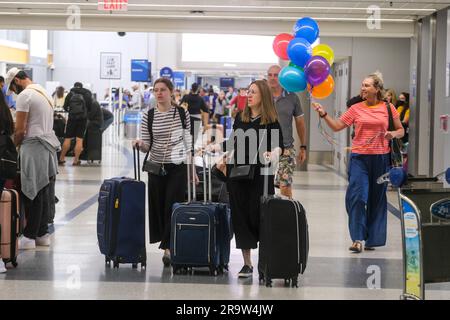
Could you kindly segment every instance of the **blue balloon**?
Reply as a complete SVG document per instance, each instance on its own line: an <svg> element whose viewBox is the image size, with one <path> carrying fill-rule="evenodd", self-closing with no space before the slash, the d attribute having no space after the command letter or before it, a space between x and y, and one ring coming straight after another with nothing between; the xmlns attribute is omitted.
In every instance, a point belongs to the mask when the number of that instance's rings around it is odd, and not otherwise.
<svg viewBox="0 0 450 320"><path fill-rule="evenodd" d="M312 51L311 44L306 40L302 38L295 38L289 42L287 49L288 56L291 61L296 65L303 68L307 62L312 56Z"/></svg>
<svg viewBox="0 0 450 320"><path fill-rule="evenodd" d="M319 28L317 22L313 19L308 17L304 17L306 18L299 19L296 23L293 30L295 37L299 38L303 38L307 40L308 42L313 43L316 41L319 36Z"/></svg>
<svg viewBox="0 0 450 320"><path fill-rule="evenodd" d="M282 69L279 75L279 80L280 84L286 91L291 92L297 92L302 91L306 89L307 85L306 77L304 72L294 67L287 66Z"/></svg>
<svg viewBox="0 0 450 320"><path fill-rule="evenodd" d="M391 182L391 184L395 187L401 187L405 182L407 178L407 174L403 168L401 167L393 167L395 168L391 168L389 172L389 178Z"/></svg>
<svg viewBox="0 0 450 320"><path fill-rule="evenodd" d="M446 171L445 175L447 183L450 184L450 169L449 167Z"/></svg>

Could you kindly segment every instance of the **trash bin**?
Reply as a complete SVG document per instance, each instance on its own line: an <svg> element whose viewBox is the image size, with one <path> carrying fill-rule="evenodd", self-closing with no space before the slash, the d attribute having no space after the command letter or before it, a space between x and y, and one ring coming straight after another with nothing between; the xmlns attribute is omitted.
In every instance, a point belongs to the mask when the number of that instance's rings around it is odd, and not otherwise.
<svg viewBox="0 0 450 320"><path fill-rule="evenodd" d="M139 133L141 121L142 119L142 112L137 110L127 110L124 115L124 134L125 138L130 139L137 139Z"/></svg>
<svg viewBox="0 0 450 320"><path fill-rule="evenodd" d="M401 214L403 265L404 274L402 299L425 299L425 284L432 283L450 282L450 251L448 247L450 240L450 188L444 188L443 184L437 177L432 178L419 178L411 179L398 190ZM446 173L446 180L450 181L450 168Z"/></svg>

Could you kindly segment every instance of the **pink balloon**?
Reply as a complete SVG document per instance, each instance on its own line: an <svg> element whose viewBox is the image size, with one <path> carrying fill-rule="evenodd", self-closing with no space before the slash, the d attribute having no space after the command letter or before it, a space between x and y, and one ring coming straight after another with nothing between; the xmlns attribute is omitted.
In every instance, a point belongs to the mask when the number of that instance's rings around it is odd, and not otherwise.
<svg viewBox="0 0 450 320"><path fill-rule="evenodd" d="M273 49L276 55L280 58L284 60L289 60L289 58L287 52L287 47L289 43L294 37L293 35L285 33L281 33L276 36L273 42Z"/></svg>

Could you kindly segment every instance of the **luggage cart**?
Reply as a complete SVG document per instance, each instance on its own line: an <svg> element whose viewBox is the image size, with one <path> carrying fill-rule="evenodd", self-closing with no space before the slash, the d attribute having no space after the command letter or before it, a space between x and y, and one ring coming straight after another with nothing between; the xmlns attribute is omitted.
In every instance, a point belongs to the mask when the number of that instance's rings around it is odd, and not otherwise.
<svg viewBox="0 0 450 320"><path fill-rule="evenodd" d="M391 169L389 176L398 176L389 180L397 188L400 207L400 214L402 234L403 276L403 292L400 298L404 300L425 300L425 284L430 283L450 282L450 250L447 249L450 242L450 188L445 188L440 178L445 175L446 180L450 185L450 167L446 171L433 178L411 178L403 185L404 179L399 179L398 174Z"/></svg>

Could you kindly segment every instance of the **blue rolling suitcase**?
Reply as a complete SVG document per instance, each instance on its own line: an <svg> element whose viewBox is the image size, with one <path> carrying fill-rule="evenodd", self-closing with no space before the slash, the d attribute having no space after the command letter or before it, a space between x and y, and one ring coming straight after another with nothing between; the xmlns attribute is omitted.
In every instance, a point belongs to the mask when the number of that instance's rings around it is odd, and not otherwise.
<svg viewBox="0 0 450 320"><path fill-rule="evenodd" d="M213 203L211 199L211 174L209 174L209 202L206 198L206 182L204 185L204 202L196 202L195 183L193 186L194 201L191 201L190 181L188 181L188 186L189 198L188 202L183 204L177 203L173 206L170 249L171 251L171 261L174 275L178 273L178 271L191 269L194 267L209 267L210 275L216 275L223 272L228 269L229 258L230 254L230 242L232 238L231 220L230 209L226 204L220 203ZM204 181L206 181L206 168L203 173ZM196 168L193 164L192 174Z"/></svg>
<svg viewBox="0 0 450 320"><path fill-rule="evenodd" d="M146 267L145 224L145 183L140 181L139 162L139 151L133 148L134 160L134 166L135 176L138 180L125 177L118 177L110 179L104 181L100 189L98 201L97 230L97 234L100 252L105 255L105 262L109 267L111 260L114 264L114 268L118 268L120 263L131 263L133 268L137 268L137 264L141 262L141 267Z"/></svg>

